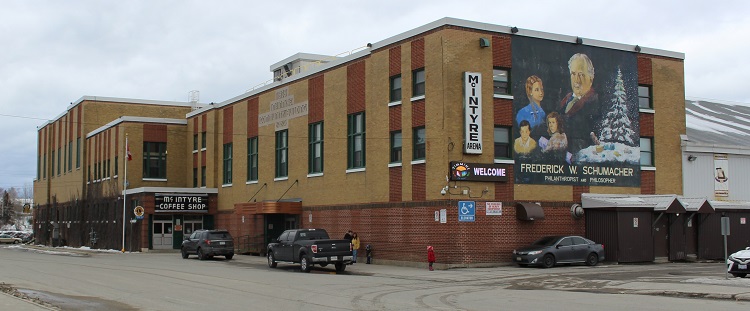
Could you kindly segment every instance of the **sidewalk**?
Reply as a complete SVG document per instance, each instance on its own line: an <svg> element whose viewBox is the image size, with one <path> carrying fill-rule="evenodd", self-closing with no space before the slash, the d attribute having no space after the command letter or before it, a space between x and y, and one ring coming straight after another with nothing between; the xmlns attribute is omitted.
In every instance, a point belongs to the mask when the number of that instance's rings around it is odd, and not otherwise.
<svg viewBox="0 0 750 311"><path fill-rule="evenodd" d="M42 310L46 311L51 310L60 310L60 309L43 305L31 300L17 297L9 293L5 292L5 288L3 288L3 291L0 291L0 310L27 311L33 311Z"/></svg>

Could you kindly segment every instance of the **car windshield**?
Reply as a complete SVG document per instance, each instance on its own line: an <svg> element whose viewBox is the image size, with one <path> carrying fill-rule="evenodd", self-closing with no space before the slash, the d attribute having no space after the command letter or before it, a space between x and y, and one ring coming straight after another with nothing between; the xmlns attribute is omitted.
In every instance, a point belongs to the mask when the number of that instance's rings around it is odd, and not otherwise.
<svg viewBox="0 0 750 311"><path fill-rule="evenodd" d="M555 244L559 239L559 237L553 236L547 236L549 237L544 237L536 241L531 245L535 246L551 246Z"/></svg>
<svg viewBox="0 0 750 311"><path fill-rule="evenodd" d="M230 239L232 238L228 232L210 232L209 235L209 239L211 240Z"/></svg>

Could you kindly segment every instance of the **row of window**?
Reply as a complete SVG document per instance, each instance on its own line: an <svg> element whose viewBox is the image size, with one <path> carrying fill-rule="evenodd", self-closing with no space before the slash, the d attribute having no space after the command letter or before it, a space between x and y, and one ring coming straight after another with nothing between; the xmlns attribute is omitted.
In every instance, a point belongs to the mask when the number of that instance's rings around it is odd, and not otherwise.
<svg viewBox="0 0 750 311"><path fill-rule="evenodd" d="M71 172L73 168L72 158L73 160L73 142L72 140L64 147L67 149L67 153L60 148L51 151L51 174L53 177L56 173L59 177L60 173ZM44 154L42 159L38 159L37 166L37 179L39 179L41 173L43 178L47 178L47 161L46 154ZM80 168L80 138L77 138L75 150L76 150L76 169ZM63 160L63 154L65 155Z"/></svg>

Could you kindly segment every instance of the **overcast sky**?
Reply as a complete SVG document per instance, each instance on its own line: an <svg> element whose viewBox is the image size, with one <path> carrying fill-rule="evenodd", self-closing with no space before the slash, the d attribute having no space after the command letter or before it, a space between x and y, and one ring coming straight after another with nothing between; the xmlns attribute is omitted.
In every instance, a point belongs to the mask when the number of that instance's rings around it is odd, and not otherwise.
<svg viewBox="0 0 750 311"><path fill-rule="evenodd" d="M187 101L189 90L200 90L200 102L223 102L272 77L269 66L298 52L333 55L359 48L370 42L379 41L445 17L449 17L660 49L684 53L686 96L750 104L750 93L746 91L750 62L745 53L750 50L750 1L576 1L574 6L570 1L389 1L263 1L202 1L171 0L115 1L59 1L3 0L0 15L0 128L3 137L0 145L0 188L30 186L36 175L37 127L63 113L69 104L84 96L98 96L178 101Z"/></svg>

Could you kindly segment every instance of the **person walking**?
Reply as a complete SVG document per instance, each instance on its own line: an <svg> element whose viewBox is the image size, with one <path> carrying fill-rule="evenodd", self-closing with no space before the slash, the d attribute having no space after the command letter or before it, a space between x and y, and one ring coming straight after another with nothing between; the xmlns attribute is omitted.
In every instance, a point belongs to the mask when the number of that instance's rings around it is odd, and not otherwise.
<svg viewBox="0 0 750 311"><path fill-rule="evenodd" d="M357 233L355 231L352 235L352 240L351 240L353 251L353 258L352 263L356 263L357 262L358 250L360 247L360 240Z"/></svg>
<svg viewBox="0 0 750 311"><path fill-rule="evenodd" d="M433 264L436 260L433 246L427 246L427 254L429 265L429 271L433 271Z"/></svg>

